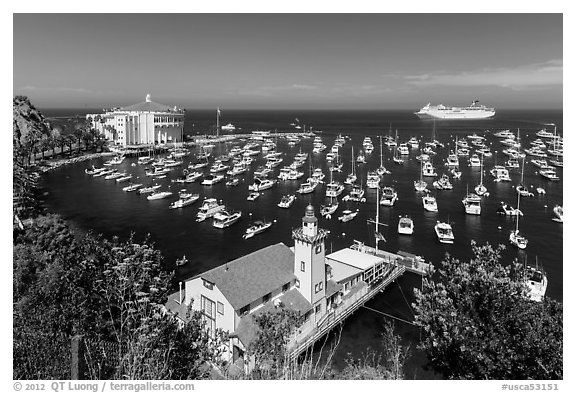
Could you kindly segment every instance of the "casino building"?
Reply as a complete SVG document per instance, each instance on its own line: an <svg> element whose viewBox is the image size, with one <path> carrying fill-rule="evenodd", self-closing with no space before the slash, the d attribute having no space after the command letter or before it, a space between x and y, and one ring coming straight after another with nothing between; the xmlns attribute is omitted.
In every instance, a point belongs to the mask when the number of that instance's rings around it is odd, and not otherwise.
<svg viewBox="0 0 576 393"><path fill-rule="evenodd" d="M108 139L116 144L124 147L143 144L148 145L164 143L178 143L183 141L184 115L184 110L176 107L172 107L151 101L149 93L145 101L125 107L106 110L101 114L87 114L86 119L92 122L92 126Z"/></svg>

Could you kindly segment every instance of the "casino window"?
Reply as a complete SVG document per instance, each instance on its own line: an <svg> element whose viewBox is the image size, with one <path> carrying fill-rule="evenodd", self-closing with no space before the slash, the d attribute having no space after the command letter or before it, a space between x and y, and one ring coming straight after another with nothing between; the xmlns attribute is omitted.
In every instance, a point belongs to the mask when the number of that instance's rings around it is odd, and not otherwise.
<svg viewBox="0 0 576 393"><path fill-rule="evenodd" d="M301 261L300 270L303 272L305 272L305 262Z"/></svg>
<svg viewBox="0 0 576 393"><path fill-rule="evenodd" d="M315 249L315 253L317 254L321 252L322 250L322 245L320 244L316 246Z"/></svg>
<svg viewBox="0 0 576 393"><path fill-rule="evenodd" d="M321 306L320 304L316 306L315 309L315 313L319 313L321 310Z"/></svg>

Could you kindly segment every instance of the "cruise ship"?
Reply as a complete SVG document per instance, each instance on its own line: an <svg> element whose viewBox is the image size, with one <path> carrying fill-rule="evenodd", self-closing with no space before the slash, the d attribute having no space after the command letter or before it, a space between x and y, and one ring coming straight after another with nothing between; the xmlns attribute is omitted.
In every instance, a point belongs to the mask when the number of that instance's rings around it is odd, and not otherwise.
<svg viewBox="0 0 576 393"><path fill-rule="evenodd" d="M475 119L488 118L494 116L495 112L494 108L489 108L483 105L478 105L478 100L474 100L470 106L466 107L450 107L442 105L442 104L434 106L429 103L418 111L414 113L421 118L454 119Z"/></svg>

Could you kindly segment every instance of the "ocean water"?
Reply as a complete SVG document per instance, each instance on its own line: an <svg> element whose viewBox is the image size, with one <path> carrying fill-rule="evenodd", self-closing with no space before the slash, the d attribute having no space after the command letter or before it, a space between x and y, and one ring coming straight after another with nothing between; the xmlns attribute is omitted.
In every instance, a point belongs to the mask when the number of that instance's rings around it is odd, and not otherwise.
<svg viewBox="0 0 576 393"><path fill-rule="evenodd" d="M60 214L79 228L125 239L132 233L139 239L148 234L164 255L167 268L174 268L176 259L185 255L190 263L176 268L177 280L183 280L271 244L282 242L291 247L291 229L300 226L305 207L310 203L315 207L320 226L331 231L326 248L335 251L358 240L374 246L374 226L366 221L376 216L376 190L366 190L367 203L348 203L340 201L340 207L331 220L320 218L319 208L326 201L324 185L319 186L315 192L298 198L289 210L276 207L283 195L295 193L301 181L307 177L310 166L323 168L329 182L328 164L325 157L338 133L351 137L341 150L342 173L334 172L334 180L343 181L351 169L351 145L358 154L365 136L372 137L375 149L364 164L356 164L358 178L365 182L366 172L380 166L379 135L397 134L401 143L414 136L423 142L431 140L434 128L436 139L445 144L432 159L439 175L445 172L444 162L455 141L473 133L485 136L495 155L484 160L484 183L490 195L483 198L481 216L466 215L460 200L480 182L480 169L468 167L467 159L460 158L461 180L452 180L453 190L432 191L437 196L439 211L434 213L423 211L421 196L413 190L413 181L419 178L420 162L415 159L420 150L412 149L403 166L392 162L393 151L383 146L383 163L393 173L385 176L381 184L394 186L399 198L393 207L379 206L381 229L387 243L380 242L379 247L392 252L403 250L422 256L437 266L446 253L463 260L471 256L470 242L507 245L502 254L502 264L509 264L515 259L541 265L546 270L549 282L547 295L559 301L563 300L563 224L553 221L553 206L563 203L563 170L558 168L559 182L551 182L540 176L528 155L524 171L524 184L531 188L537 196L522 198L520 208L524 213L519 222L520 231L530 240L526 250L519 250L508 243L509 232L515 228L515 218L497 215L501 201L516 206L515 186L520 182L521 169L510 169L511 182L494 183L488 171L496 164L503 164L508 157L501 153L503 147L492 133L505 129L515 132L519 129L523 147L536 138L535 133L542 128L553 129L550 123L556 124L558 133L563 133L561 111L499 111L493 120L443 121L420 120L410 111L224 111L220 124L233 123L245 133L255 130L288 131L296 118L308 129L318 132L328 148L321 154L312 154L312 139L304 139L298 146L290 147L284 138L277 138L278 150L285 153L282 166L290 164L294 155L301 151L309 153L309 159L300 169L306 175L298 181L280 182L253 202L246 200L254 169L266 161L257 155L250 172L242 175L239 187L227 187L223 182L211 187L202 186L200 182L184 185L169 181L182 173L182 166L157 183L175 192L171 198L149 202L143 195L122 192L123 185L86 175L83 170L91 165L102 166L104 158L58 169L45 175L41 184L45 189L45 203L49 210ZM347 353L359 356L369 348L378 349L383 315L362 307L345 322L335 361L340 368ZM413 288L421 286L421 277L407 273L366 305L371 308L407 320L412 320ZM223 230L212 227L210 220L200 223L194 221L203 197L215 197L231 208L243 211L243 218L236 224ZM413 350L407 369L407 378L436 378L434 374L423 369L424 355L414 349L420 332L411 325L396 321L396 329ZM216 122L215 111L186 111L185 133L189 135L212 133ZM182 187L201 196L200 201L183 209L169 210L168 206ZM439 244L433 228L437 220L451 222L456 242L452 245ZM250 221L263 218L274 223L269 230L246 241L241 238ZM399 215L408 215L414 220L415 230L412 236L398 235L396 229ZM132 157L119 166L146 184L150 182L141 166L130 166L136 159ZM83 115L81 111L46 111L42 113L54 123L66 121L66 116ZM358 217L344 224L336 219L345 208L359 209ZM213 158L228 151L235 143L217 144L212 153ZM199 150L192 147L192 154L184 159L187 164ZM546 195L536 194L536 187L544 187ZM426 178L430 190L434 179ZM340 198L349 192L349 185Z"/></svg>

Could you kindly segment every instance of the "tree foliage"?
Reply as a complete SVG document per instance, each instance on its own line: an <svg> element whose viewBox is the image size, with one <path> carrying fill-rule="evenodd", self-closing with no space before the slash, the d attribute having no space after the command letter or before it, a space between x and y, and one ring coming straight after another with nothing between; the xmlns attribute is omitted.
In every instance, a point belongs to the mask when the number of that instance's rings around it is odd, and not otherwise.
<svg viewBox="0 0 576 393"><path fill-rule="evenodd" d="M213 340L208 336L198 315L193 313L183 325L165 311L164 306L173 274L162 270L163 260L161 255L148 240L138 243L132 237L123 243L117 239L107 240L91 233L83 234L74 233L57 215L38 216L21 232L15 236L13 260L14 316L14 377L19 379L52 378L67 379L70 374L69 356L71 336L80 335L101 346L117 348L105 365L96 357L86 359L91 378L166 379L200 378L206 375L206 363L214 359ZM54 360L63 359L56 368Z"/></svg>
<svg viewBox="0 0 576 393"><path fill-rule="evenodd" d="M427 352L429 365L446 378L456 379L562 379L562 323L563 313L561 304L548 298L539 303L528 300L524 269L518 263L505 267L500 264L500 253L504 246L494 249L488 244L481 247L472 242L474 258L468 262L462 262L447 256L437 274L437 280L425 280L421 291L416 288L416 322L423 330L423 339L420 346Z"/></svg>

